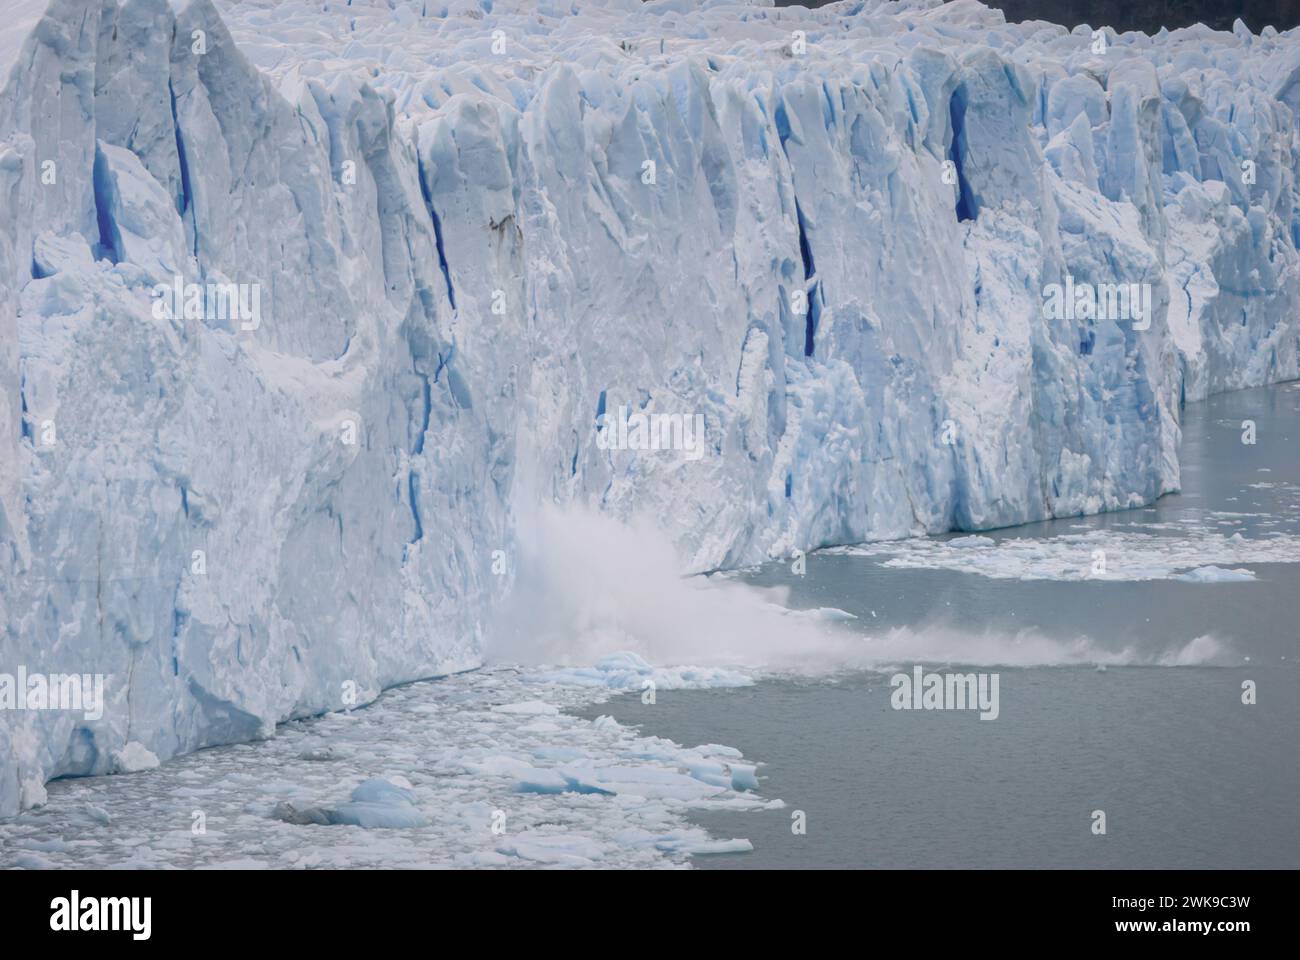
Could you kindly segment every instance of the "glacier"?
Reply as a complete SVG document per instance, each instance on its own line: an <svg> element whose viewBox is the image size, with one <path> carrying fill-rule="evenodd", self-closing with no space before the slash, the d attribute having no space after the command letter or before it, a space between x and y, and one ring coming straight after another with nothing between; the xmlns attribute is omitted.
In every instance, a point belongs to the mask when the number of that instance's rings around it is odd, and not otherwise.
<svg viewBox="0 0 1300 960"><path fill-rule="evenodd" d="M1188 399L1297 377L1299 34L1187 28L1150 35L1006 21L976 0L836 3L816 10L717 0L544 0L9 0L0 52L0 669L107 675L105 716L94 722L64 711L0 710L0 817L42 802L46 781L273 735L277 723L364 703L395 684L479 667L497 613L519 587L520 536L539 504L578 504L621 522L648 517L673 543L682 574L728 569L825 547L1124 509L1178 489L1179 408ZM598 420L619 409L704 418L703 457L599 444ZM1145 286L1152 306L1144 320L1046 317L1043 290L1064 284ZM157 309L157 289L177 284L257 289L261 318Z"/></svg>

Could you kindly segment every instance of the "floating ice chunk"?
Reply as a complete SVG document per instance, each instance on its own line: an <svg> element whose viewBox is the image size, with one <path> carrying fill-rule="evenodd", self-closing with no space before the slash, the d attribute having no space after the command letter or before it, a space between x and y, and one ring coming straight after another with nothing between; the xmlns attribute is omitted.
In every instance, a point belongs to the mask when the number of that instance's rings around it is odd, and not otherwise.
<svg viewBox="0 0 1300 960"><path fill-rule="evenodd" d="M455 866L468 868L485 867L501 867L510 865L515 858L495 851L476 851L469 853L457 854L454 860Z"/></svg>
<svg viewBox="0 0 1300 960"><path fill-rule="evenodd" d="M521 780L516 789L520 792L537 792L541 793L556 792L612 796L617 792L584 779L582 771L573 772L553 771L545 771L553 778L558 778L563 784L563 789L556 791L541 788L539 784L535 781L531 783Z"/></svg>
<svg viewBox="0 0 1300 960"><path fill-rule="evenodd" d="M698 829L680 829L657 833L642 829L627 829L616 834L615 839L620 845L631 847L652 847L660 851L703 855L710 854L753 852L753 844L747 839L714 840Z"/></svg>
<svg viewBox="0 0 1300 960"><path fill-rule="evenodd" d="M560 725L546 720L538 720L522 725L519 729L525 732L548 734L558 732L564 728Z"/></svg>
<svg viewBox="0 0 1300 960"><path fill-rule="evenodd" d="M523 833L500 844L496 849L502 854L549 864L577 866L587 866L602 858L605 852L605 846L585 836L557 834L551 835L530 832Z"/></svg>
<svg viewBox="0 0 1300 960"><path fill-rule="evenodd" d="M656 844L660 849L696 855L709 855L753 852L753 842L743 838L725 840L697 840L663 841Z"/></svg>
<svg viewBox="0 0 1300 960"><path fill-rule="evenodd" d="M372 778L363 782L353 790L350 801L331 808L315 805L300 807L288 801L277 803L270 813L273 818L295 825L348 825L371 829L400 829L427 826L429 821L415 806L416 797L403 778Z"/></svg>
<svg viewBox="0 0 1300 960"><path fill-rule="evenodd" d="M948 547L960 549L962 548L991 547L996 546L996 541L989 537L978 535L967 535L969 536L956 537L943 541Z"/></svg>
<svg viewBox="0 0 1300 960"><path fill-rule="evenodd" d="M400 779L371 778L357 785L350 798L356 802L387 803L397 803L414 804L416 798L408 783L404 785L394 781Z"/></svg>
<svg viewBox="0 0 1300 960"><path fill-rule="evenodd" d="M730 786L733 790L742 791L758 790L759 786L756 774L756 765L750 765L732 762L728 765L731 773Z"/></svg>
<svg viewBox="0 0 1300 960"><path fill-rule="evenodd" d="M122 748L114 752L112 756L114 773L131 773L155 768L159 766L159 760L157 756L142 744L136 741L130 741Z"/></svg>
<svg viewBox="0 0 1300 960"><path fill-rule="evenodd" d="M741 759L743 755L738 749L726 745L710 743L708 744L703 744L695 748L694 751L711 757L719 757L733 759Z"/></svg>
<svg viewBox="0 0 1300 960"><path fill-rule="evenodd" d="M317 806L309 806L301 808L288 801L283 801L276 804L270 813L273 818L295 825L306 825L310 824L327 825L331 823L329 812Z"/></svg>
<svg viewBox="0 0 1300 960"><path fill-rule="evenodd" d="M570 781L582 785L586 790L656 799L694 800L725 792L729 785L709 783L688 773L681 773L658 766L646 765L566 766L559 771Z"/></svg>
<svg viewBox="0 0 1300 960"><path fill-rule="evenodd" d="M415 807L415 795L411 790L381 778L373 778L364 782L354 789L351 802L343 804L327 812L330 824L356 825L367 829L396 829L428 826L428 819Z"/></svg>
<svg viewBox="0 0 1300 960"><path fill-rule="evenodd" d="M505 778L513 781L512 791L520 793L551 794L575 793L584 794L609 794L614 792L585 779L579 774L555 768L537 766L513 756L498 755L465 762L465 768L475 775ZM554 751L539 750L536 755L541 759L585 759L586 755L580 751L562 749Z"/></svg>
<svg viewBox="0 0 1300 960"><path fill-rule="evenodd" d="M327 762L339 759L339 753L333 746L327 745L305 749L298 756L299 759L315 762Z"/></svg>
<svg viewBox="0 0 1300 960"><path fill-rule="evenodd" d="M91 823L102 826L106 826L110 824L112 819L110 815L103 807L87 803L81 805L74 811L75 815Z"/></svg>
<svg viewBox="0 0 1300 960"><path fill-rule="evenodd" d="M1249 569L1241 568L1227 569L1212 565L1191 569L1172 578L1181 582L1203 583L1223 583L1256 581L1256 574Z"/></svg>
<svg viewBox="0 0 1300 960"><path fill-rule="evenodd" d="M771 608L778 610L783 615L821 622L830 622L852 620L858 619L856 615L838 608L828 607L822 607L803 609L793 609L770 603Z"/></svg>

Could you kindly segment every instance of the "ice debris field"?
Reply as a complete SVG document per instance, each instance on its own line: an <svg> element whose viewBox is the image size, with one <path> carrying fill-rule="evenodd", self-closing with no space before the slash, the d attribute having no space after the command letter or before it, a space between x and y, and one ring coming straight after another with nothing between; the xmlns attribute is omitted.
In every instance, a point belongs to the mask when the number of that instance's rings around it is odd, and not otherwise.
<svg viewBox="0 0 1300 960"><path fill-rule="evenodd" d="M840 2L814 11L742 3L375 0L8 0L0 41L0 665L109 676L103 718L89 722L60 711L5 711L0 727L0 817L41 802L51 777L97 773L272 734L277 724L372 700L392 685L483 665L497 618L521 590L519 563L538 503L593 510L620 522L648 516L672 545L679 574L731 568L829 546L1141 506L1178 487L1179 405L1211 393L1297 377L1299 36L1188 28L1148 35L1014 23L976 2ZM596 425L618 410L704 419L704 456L611 447ZM293 796L328 820L352 804L420 808L424 784L401 770L356 796ZM1087 294L1045 311L1047 290ZM1253 561L1223 549L1224 570Z"/></svg>
<svg viewBox="0 0 1300 960"><path fill-rule="evenodd" d="M884 566L917 569L949 569L1002 579L1045 580L1150 580L1171 579L1192 582L1236 582L1256 579L1252 571L1235 565L1258 563L1291 563L1300 558L1300 537L1284 532L1247 539L1241 532L1188 531L1183 535L1151 531L1139 523L1127 530L1067 534L1045 539L1026 537L991 538L978 535L944 540L918 539L895 544L836 548L829 552L860 556L881 557Z"/></svg>
<svg viewBox="0 0 1300 960"><path fill-rule="evenodd" d="M511 669L470 673L391 689L366 709L286 724L272 741L207 751L125 777L64 780L52 785L48 804L0 824L5 866L34 869L64 866L132 868L557 867L674 867L691 855L747 851L751 844L742 838L714 838L684 820L689 809L780 810L782 801L757 797L754 768L733 749L715 744L686 749L657 737L639 737L607 716L590 723L560 711L600 699L591 685L556 686ZM587 670L637 682L657 672L625 655ZM666 690L674 681L657 671ZM696 685L678 677L677 687Z"/></svg>

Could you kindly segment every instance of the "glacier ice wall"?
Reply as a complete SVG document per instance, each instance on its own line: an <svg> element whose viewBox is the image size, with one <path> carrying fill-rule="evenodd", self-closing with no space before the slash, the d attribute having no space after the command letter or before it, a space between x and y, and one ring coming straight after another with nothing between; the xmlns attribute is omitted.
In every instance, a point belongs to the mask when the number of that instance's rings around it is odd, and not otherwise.
<svg viewBox="0 0 1300 960"><path fill-rule="evenodd" d="M161 756L269 734L277 721L366 701L386 685L477 665L490 614L508 592L517 513L540 501L585 502L618 517L646 514L673 537L688 572L738 565L830 544L1002 525L1142 504L1178 487L1178 412L1182 400L1297 376L1296 111L1300 104L1300 35L1186 29L1153 37L1005 22L977 2L840 3L814 11L683 0L524 3L415 0L20 0L0 44L0 671L107 674L104 717L34 710L0 712L0 816L40 801L49 777L120 770L135 743ZM607 449L595 424L618 409L705 417L705 455ZM1068 282L1149 284L1151 322L1046 319L1043 288ZM157 311L156 285L238 283L259 291L259 320Z"/></svg>

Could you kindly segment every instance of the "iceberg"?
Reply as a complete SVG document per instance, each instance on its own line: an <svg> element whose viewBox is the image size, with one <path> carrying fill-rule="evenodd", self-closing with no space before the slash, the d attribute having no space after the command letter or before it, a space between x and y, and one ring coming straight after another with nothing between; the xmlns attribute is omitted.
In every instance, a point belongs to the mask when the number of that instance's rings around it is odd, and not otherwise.
<svg viewBox="0 0 1300 960"><path fill-rule="evenodd" d="M834 3L817 11L727 0L348 0L10 0L0 45L0 665L107 677L102 718L31 710L0 714L0 817L42 801L48 779L132 769L206 746L272 736L278 722L366 704L392 684L479 667L493 615L515 590L520 527L537 504L579 504L621 521L650 516L673 542L684 574L740 567L833 545L996 527L1146 504L1178 487L1179 408L1188 399L1297 377L1299 38L1294 31L1163 30L1158 36L1006 20L975 0ZM647 423L704 425L688 449L611 443L600 427L623 410ZM521 844L503 856L592 860L597 852L561 841ZM587 671L589 683L625 686L655 668L606 662ZM165 291L202 290L193 307ZM256 324L230 306L258 304ZM1088 294L1049 310L1066 289ZM607 785L601 769L576 778Z"/></svg>

